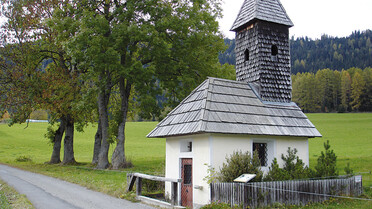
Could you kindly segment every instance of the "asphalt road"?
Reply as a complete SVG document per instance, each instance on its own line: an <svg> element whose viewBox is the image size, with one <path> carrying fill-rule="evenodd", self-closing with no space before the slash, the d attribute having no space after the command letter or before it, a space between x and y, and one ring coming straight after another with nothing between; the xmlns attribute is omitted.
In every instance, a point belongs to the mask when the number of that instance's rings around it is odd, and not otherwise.
<svg viewBox="0 0 372 209"><path fill-rule="evenodd" d="M112 197L101 193L89 190L87 188L54 178L18 169L3 165L0 164L0 178L15 189L21 194L25 194L36 209L78 209L82 208L93 209L105 209L110 208L114 209L119 208L132 209L152 209L153 207L139 203L133 203L129 201Z"/></svg>

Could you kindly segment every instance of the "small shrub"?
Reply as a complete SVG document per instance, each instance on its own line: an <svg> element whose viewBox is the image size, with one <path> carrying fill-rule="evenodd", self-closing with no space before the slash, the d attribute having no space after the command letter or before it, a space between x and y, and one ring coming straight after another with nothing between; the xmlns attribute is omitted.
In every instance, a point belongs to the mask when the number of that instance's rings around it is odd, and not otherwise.
<svg viewBox="0 0 372 209"><path fill-rule="evenodd" d="M283 153L281 157L284 162L284 166L283 168L286 172L288 174L289 178L288 180L297 179L302 179L312 177L312 173L313 173L303 162L297 155L296 155L298 151L295 147L293 150L289 147L288 146L287 154L288 155L284 156Z"/></svg>
<svg viewBox="0 0 372 209"><path fill-rule="evenodd" d="M220 171L220 176L221 176L220 180L224 182L233 182L234 179L245 173L254 174L256 174L256 177L251 181L254 182L261 181L263 176L263 173L260 168L261 164L259 157L257 152L254 152L253 157L249 151L244 153L241 151L236 151L228 157L226 157L226 163L223 163L222 167Z"/></svg>
<svg viewBox="0 0 372 209"><path fill-rule="evenodd" d="M338 172L337 170L336 163L337 157L333 150L330 149L330 147L329 140L328 139L326 143L324 143L325 152L322 151L321 154L317 160L317 165L315 166L316 176L319 177L331 177L338 176Z"/></svg>
<svg viewBox="0 0 372 209"><path fill-rule="evenodd" d="M30 156L20 156L16 158L15 161L18 162L32 162L32 160Z"/></svg>
<svg viewBox="0 0 372 209"><path fill-rule="evenodd" d="M350 166L350 164L348 161L346 168L345 166L344 170L347 176L348 175L353 175L354 174L353 170Z"/></svg>
<svg viewBox="0 0 372 209"><path fill-rule="evenodd" d="M277 160L275 157L271 165L267 174L264 179L266 181L277 181L288 180L301 179L310 178L314 175L314 171L307 167L300 158L296 155L297 153L297 149L293 149L293 150L289 147L288 146L287 154L288 155L284 156L283 153L281 157L284 162L284 164L283 168L280 168L277 162Z"/></svg>
<svg viewBox="0 0 372 209"><path fill-rule="evenodd" d="M273 162L272 162L268 172L264 178L264 181L281 181L290 179L289 175L288 174L284 169L280 168L277 162L277 160L278 159L274 158Z"/></svg>
<svg viewBox="0 0 372 209"><path fill-rule="evenodd" d="M206 166L208 166L207 173L209 174L202 179L208 183L206 184L217 183L220 178L219 174L220 173L216 172L215 168L214 168L211 166L207 164L203 164Z"/></svg>

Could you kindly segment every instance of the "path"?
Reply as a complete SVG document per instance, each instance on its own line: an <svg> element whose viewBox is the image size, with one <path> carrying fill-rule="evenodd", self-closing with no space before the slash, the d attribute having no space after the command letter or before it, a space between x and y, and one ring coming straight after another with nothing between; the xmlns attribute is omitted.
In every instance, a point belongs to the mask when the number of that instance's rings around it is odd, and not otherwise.
<svg viewBox="0 0 372 209"><path fill-rule="evenodd" d="M134 209L153 209L150 206L139 203L133 203L129 201L112 197L101 193L89 190L87 188L61 180L54 178L18 169L3 165L0 164L0 178L15 189L21 194L25 194L36 209L76 209L80 208L95 209L117 208Z"/></svg>

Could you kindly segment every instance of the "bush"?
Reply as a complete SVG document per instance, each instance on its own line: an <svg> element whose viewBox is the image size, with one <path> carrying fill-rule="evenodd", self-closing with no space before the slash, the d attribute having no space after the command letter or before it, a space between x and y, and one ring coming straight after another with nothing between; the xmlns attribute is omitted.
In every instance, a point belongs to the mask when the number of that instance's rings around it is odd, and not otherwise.
<svg viewBox="0 0 372 209"><path fill-rule="evenodd" d="M326 143L324 143L325 152L322 151L321 154L317 160L317 165L315 166L316 176L317 177L331 177L338 176L338 173L337 169L336 164L337 157L333 150L330 149L330 147L329 140L328 139Z"/></svg>
<svg viewBox="0 0 372 209"><path fill-rule="evenodd" d="M273 161L271 164L270 169L269 167L269 172L265 175L264 180L265 181L281 181L290 179L288 174L284 169L280 168L277 162L277 160L275 157Z"/></svg>
<svg viewBox="0 0 372 209"><path fill-rule="evenodd" d="M32 160L30 156L19 156L14 160L17 162L32 162Z"/></svg>
<svg viewBox="0 0 372 209"><path fill-rule="evenodd" d="M350 167L350 163L348 161L346 168L345 166L344 170L347 176L348 175L353 175L354 173L353 169Z"/></svg>
<svg viewBox="0 0 372 209"><path fill-rule="evenodd" d="M284 162L284 167L280 168L277 162L277 160L275 157L271 165L267 174L264 179L266 181L279 181L286 180L303 179L312 177L314 172L304 164L302 160L296 155L297 153L297 149L293 149L293 150L289 147L288 146L287 154L288 155L284 156L283 153L281 157Z"/></svg>
<svg viewBox="0 0 372 209"><path fill-rule="evenodd" d="M226 163L223 163L222 167L220 171L220 180L223 182L231 182L235 179L241 175L246 173L251 174L256 174L256 177L251 181L261 181L263 176L263 173L260 168L261 164L257 152L254 152L253 157L249 151L244 153L241 151L236 151L228 157L226 157Z"/></svg>
<svg viewBox="0 0 372 209"><path fill-rule="evenodd" d="M292 151L290 147L288 147L287 154L285 157L282 153L281 157L284 162L284 166L283 168L287 173L289 177L289 180L296 179L303 179L312 177L313 173L311 169L309 169L297 155L297 150L295 147Z"/></svg>

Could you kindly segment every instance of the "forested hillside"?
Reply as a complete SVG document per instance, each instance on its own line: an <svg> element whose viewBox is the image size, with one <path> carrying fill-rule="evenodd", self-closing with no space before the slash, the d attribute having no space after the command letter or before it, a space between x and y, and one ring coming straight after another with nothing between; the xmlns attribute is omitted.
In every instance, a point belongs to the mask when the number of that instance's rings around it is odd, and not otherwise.
<svg viewBox="0 0 372 209"><path fill-rule="evenodd" d="M290 42L291 44L291 59L292 73L295 74L299 72L312 72L314 73L321 69L329 68L330 69L337 70L348 69L354 67L363 69L367 67L372 67L372 45L371 41L372 37L372 33L371 29L363 32L356 31L348 37L341 38L324 35L319 39L315 40L305 37L295 39L292 37ZM227 51L219 56L221 64L227 63L235 65L235 56L234 52L235 44L235 40L225 39L225 43L229 45Z"/></svg>

